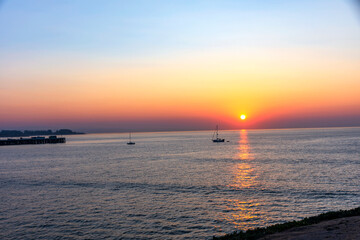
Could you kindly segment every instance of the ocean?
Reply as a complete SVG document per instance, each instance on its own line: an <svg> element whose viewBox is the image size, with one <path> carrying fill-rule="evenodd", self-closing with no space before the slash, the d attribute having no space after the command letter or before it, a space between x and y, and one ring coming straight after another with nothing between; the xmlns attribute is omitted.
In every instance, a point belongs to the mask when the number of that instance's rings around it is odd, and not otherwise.
<svg viewBox="0 0 360 240"><path fill-rule="evenodd" d="M212 131L181 132L133 133L132 139L137 145L127 145L128 134L93 134L66 136L67 144L0 146L0 239L208 239L238 230L244 230L302 218L333 210L348 209L360 206L360 128L326 128L320 129L248 130L221 131L220 136L230 142L216 143L211 142Z"/></svg>

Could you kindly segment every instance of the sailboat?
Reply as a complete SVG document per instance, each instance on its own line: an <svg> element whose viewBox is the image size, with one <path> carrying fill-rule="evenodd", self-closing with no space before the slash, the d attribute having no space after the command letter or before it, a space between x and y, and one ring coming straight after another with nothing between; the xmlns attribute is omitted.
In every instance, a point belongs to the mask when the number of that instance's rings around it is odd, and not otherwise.
<svg viewBox="0 0 360 240"><path fill-rule="evenodd" d="M213 135L212 140L212 141L217 143L220 142L224 142L225 140L226 139L219 138L218 133L218 125L216 125L216 129ZM213 137L216 136L216 138Z"/></svg>
<svg viewBox="0 0 360 240"><path fill-rule="evenodd" d="M129 142L128 140L127 145L135 145L135 142L132 142L131 139L131 133L129 133Z"/></svg>

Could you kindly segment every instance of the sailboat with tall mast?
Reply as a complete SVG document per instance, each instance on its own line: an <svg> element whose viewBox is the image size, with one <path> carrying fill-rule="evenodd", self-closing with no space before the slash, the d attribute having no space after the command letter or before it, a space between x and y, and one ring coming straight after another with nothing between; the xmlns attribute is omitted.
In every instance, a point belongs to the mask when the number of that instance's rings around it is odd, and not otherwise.
<svg viewBox="0 0 360 240"><path fill-rule="evenodd" d="M132 142L131 139L131 131L129 134L129 142L128 140L127 145L135 145L135 142Z"/></svg>
<svg viewBox="0 0 360 240"><path fill-rule="evenodd" d="M220 142L224 142L226 140L222 138L219 138L218 129L218 125L216 125L216 129L213 135L212 140L212 141L216 143Z"/></svg>

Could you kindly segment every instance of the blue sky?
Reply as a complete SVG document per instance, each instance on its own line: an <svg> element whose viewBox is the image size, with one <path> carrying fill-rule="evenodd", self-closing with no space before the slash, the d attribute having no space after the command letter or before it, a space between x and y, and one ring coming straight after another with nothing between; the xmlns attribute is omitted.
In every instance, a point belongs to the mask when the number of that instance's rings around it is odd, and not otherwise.
<svg viewBox="0 0 360 240"><path fill-rule="evenodd" d="M0 13L0 48L2 52L34 51L70 51L99 54L115 54L126 57L130 55L140 56L144 55L195 49L220 48L225 45L236 46L269 46L280 47L306 45L336 46L341 48L354 47L359 39L359 19L356 13L354 4L350 1L226 1L91 1L22 1L15 0L4 2Z"/></svg>

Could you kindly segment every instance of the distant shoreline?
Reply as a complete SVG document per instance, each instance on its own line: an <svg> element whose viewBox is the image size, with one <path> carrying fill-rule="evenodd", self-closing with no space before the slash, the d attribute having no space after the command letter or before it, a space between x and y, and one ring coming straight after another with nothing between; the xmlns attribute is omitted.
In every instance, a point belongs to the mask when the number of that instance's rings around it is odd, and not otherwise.
<svg viewBox="0 0 360 240"><path fill-rule="evenodd" d="M89 130L86 133L82 132L76 132L69 129L61 129L56 131L46 130L23 130L25 131L17 130L0 130L0 137L25 137L36 136L59 135L67 135L90 134L120 134L127 133L131 132L135 134L138 133L164 133L169 132L167 133L178 132L204 132L213 131L215 130L210 128L208 129L156 129L152 130L140 129L137 130L133 129L130 130L122 129L110 131L94 130ZM343 129L360 128L360 124L359 126L340 126L318 127L294 127L272 128L231 128L219 129L219 131L227 132L228 131L239 131L243 130L250 131L279 130L277 131L288 130L304 130L327 129ZM71 132L58 132L63 130L69 131ZM16 132L10 135L7 133ZM31 135L27 132L33 132Z"/></svg>
<svg viewBox="0 0 360 240"><path fill-rule="evenodd" d="M0 137L21 137L40 136L60 135L75 135L84 134L86 133L79 132L75 132L69 129L60 129L55 131L49 130L26 130L22 131L16 130L1 130L0 133Z"/></svg>

